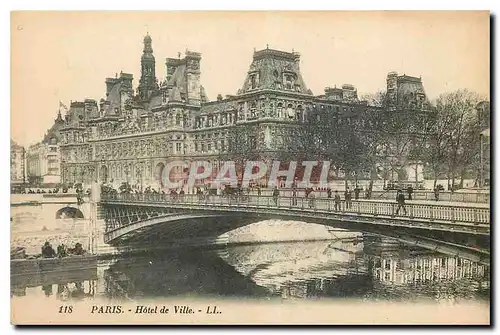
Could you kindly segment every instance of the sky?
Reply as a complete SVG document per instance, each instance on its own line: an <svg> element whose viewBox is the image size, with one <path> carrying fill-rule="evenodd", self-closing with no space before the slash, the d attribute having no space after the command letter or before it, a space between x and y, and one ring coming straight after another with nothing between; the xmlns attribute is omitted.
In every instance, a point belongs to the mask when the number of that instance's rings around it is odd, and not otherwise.
<svg viewBox="0 0 500 335"><path fill-rule="evenodd" d="M11 138L18 143L26 146L40 141L57 116L60 100L68 107L71 101L82 101L86 98L101 99L105 94L105 78L114 76L121 71L133 74L135 88L140 76L140 61L145 33L150 33L156 62L156 77L162 81L165 76L165 58L184 54L186 49L202 53L201 81L210 100L215 100L217 95L235 94L242 85L251 62L254 49L272 48L301 54L301 72L307 86L317 95L322 94L327 86L355 85L360 96L385 89L387 72L393 71L422 78L427 95L431 100L443 93L465 88L478 93L488 99L490 88L490 21L488 12L296 12L166 12L162 11L150 12L48 12L12 12L11 17Z"/></svg>

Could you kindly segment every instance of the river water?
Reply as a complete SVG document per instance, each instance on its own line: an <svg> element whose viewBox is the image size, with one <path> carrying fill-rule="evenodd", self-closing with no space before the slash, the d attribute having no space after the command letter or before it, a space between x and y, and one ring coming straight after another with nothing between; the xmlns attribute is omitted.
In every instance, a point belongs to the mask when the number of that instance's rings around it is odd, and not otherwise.
<svg viewBox="0 0 500 335"><path fill-rule="evenodd" d="M390 239L361 233L359 237L345 240L242 245L216 249L164 251L133 256L101 262L96 270L45 276L37 280L21 278L11 281L11 299L50 299L68 301L107 298L111 301L137 301L154 298L249 298L269 300L274 299L346 299L383 301L435 301L460 302L464 301L489 302L490 266L472 262L468 260L405 245Z"/></svg>

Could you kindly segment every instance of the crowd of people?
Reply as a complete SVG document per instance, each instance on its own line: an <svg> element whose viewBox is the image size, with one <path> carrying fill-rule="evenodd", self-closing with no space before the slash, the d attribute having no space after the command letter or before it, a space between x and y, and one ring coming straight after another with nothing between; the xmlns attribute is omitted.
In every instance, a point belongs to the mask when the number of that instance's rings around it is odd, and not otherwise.
<svg viewBox="0 0 500 335"><path fill-rule="evenodd" d="M101 189L103 194L167 194L176 198L185 194L195 194L201 197L208 195L235 196L244 196L254 194L261 196L264 190L269 188L257 184L249 185L245 190L239 184L236 188L229 185L222 185L217 189L212 189L209 185L199 186L187 193L183 188L165 190L160 188L156 189L150 186L147 187L143 190L131 187L128 183L124 183L117 189L107 185L103 185ZM283 187L275 186L271 192L273 198L276 204L278 198L284 190L291 195L293 204L296 204L296 198L303 194L305 198L309 199L310 206L314 207L315 199L323 196L326 191L326 198L333 198L336 207L340 207L341 199L341 193L337 190L333 191L330 187L310 187L299 189L294 181L290 190ZM357 185L352 189L348 187L342 192L346 208L347 209L351 208L353 200L366 199L372 199L372 190L369 186L365 189ZM413 200L414 189L411 185L405 190L397 189L396 198L397 203L402 202L402 199ZM440 187L437 187L433 190L436 202L439 200Z"/></svg>
<svg viewBox="0 0 500 335"><path fill-rule="evenodd" d="M43 255L55 254L56 256L60 254L64 255L75 254L75 249L78 255L83 249L82 244L86 237L73 237L67 234L50 235L50 243L47 237L37 236L18 236L11 239L11 248L23 248L27 256L31 256L35 257L37 256L46 257ZM57 245L56 250L51 245ZM74 246L73 248L69 248L66 246ZM47 242L50 248L47 248Z"/></svg>
<svg viewBox="0 0 500 335"><path fill-rule="evenodd" d="M49 194L66 193L71 192L71 189L67 187L55 187L53 188L15 188L11 190L12 195L13 194Z"/></svg>
<svg viewBox="0 0 500 335"><path fill-rule="evenodd" d="M73 248L68 248L66 244L61 244L57 246L57 251L54 250L50 242L46 241L41 248L41 256L44 258L60 258L67 257L71 255L84 255L85 251L82 246L82 244L77 242Z"/></svg>
<svg viewBox="0 0 500 335"><path fill-rule="evenodd" d="M303 189L299 189L294 181L291 190L291 204L295 207L298 203L298 198L304 197L307 201L308 208L316 208L316 199L321 197L326 191L326 198L333 199L333 210L340 211L343 206L345 210L351 209L353 200L359 200L363 194L365 199L371 199L372 193L371 187L364 189L357 185L352 190L347 186L342 193L337 190L332 190L331 188L309 187ZM237 197L240 201L245 201L250 193L255 193L261 197L264 187L260 185L254 184L245 189L240 186L232 187L228 185L224 185L219 189L212 189L207 186L194 188L192 194L198 195L199 199L204 199L205 196L216 195L231 197ZM143 191L139 189L134 189L125 183L117 190L107 186L103 188L104 193L147 194L169 194L173 200L181 199L185 193L184 189L171 189L167 191L159 189L157 190L148 186ZM406 200L413 200L414 188L410 185L405 190L397 189L395 200L397 205L396 216L402 211L405 215L407 214L406 205ZM272 190L271 195L275 206L278 206L280 196L282 196L282 190L276 186ZM435 200L439 200L440 187L433 189ZM285 189L290 197L289 189Z"/></svg>

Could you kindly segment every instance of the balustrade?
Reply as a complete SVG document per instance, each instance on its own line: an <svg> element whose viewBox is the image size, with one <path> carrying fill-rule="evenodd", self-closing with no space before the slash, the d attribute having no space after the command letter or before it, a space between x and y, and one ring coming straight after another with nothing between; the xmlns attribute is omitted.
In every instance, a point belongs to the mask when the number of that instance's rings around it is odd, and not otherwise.
<svg viewBox="0 0 500 335"><path fill-rule="evenodd" d="M430 221L441 221L457 223L490 224L490 212L489 208L450 206L427 204L407 204L401 209L397 203L384 202L369 200L354 200L347 204L344 200L336 206L334 200L330 198L279 197L250 195L235 195L231 196L187 194L182 195L162 194L103 194L100 200L104 202L109 201L113 202L159 204L165 203L172 204L178 204L182 206L205 207L235 207L244 209L259 208L271 208L283 211L314 211L350 215L396 217L402 217Z"/></svg>

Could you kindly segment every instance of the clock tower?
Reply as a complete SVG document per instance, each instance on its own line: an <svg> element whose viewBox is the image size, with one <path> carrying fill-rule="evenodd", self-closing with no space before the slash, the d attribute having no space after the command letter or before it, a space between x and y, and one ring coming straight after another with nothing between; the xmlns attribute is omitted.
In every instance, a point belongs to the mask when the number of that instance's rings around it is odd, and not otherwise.
<svg viewBox="0 0 500 335"><path fill-rule="evenodd" d="M143 54L141 58L141 77L139 83L138 90L139 98L142 100L148 100L154 92L158 90L158 86L157 81L155 74L155 59L153 53L152 44L152 40L148 33L144 38L143 42L144 44Z"/></svg>

